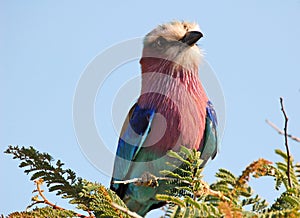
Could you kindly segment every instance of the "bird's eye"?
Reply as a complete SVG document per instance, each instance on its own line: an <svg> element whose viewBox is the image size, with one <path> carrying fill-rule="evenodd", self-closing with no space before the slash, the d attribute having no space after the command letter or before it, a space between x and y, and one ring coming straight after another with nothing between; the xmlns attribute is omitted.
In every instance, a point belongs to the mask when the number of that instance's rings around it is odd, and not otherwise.
<svg viewBox="0 0 300 218"><path fill-rule="evenodd" d="M157 48L161 48L165 46L167 42L167 40L166 39L162 37L158 37L153 43L153 47Z"/></svg>

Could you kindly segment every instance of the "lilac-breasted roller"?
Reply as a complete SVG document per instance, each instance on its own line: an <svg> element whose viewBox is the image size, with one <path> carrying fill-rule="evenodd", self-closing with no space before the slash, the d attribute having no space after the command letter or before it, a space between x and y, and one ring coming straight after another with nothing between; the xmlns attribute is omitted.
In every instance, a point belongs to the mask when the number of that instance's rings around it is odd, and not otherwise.
<svg viewBox="0 0 300 218"><path fill-rule="evenodd" d="M127 180L141 177L146 171L156 176L161 176L159 171L170 168L165 161L172 161L165 154L170 150L178 151L181 145L201 151L202 168L209 158L214 158L217 152L217 121L215 111L205 92L198 75L198 69L203 55L196 43L202 36L198 25L194 23L173 21L159 26L146 35L144 39L144 45L142 57L140 61L142 73L142 80L141 93L136 103L130 110L121 132L118 144L112 179L111 186L131 210L143 215L152 209L162 206L165 202L160 202L155 199L156 193L162 193L170 187L163 185L156 187L137 186L131 183L127 184L114 183L114 181Z"/></svg>

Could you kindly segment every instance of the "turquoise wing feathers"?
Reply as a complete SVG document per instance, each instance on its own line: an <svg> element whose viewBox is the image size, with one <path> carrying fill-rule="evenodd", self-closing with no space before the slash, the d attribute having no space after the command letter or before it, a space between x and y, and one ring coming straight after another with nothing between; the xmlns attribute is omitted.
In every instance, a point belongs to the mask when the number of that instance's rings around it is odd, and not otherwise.
<svg viewBox="0 0 300 218"><path fill-rule="evenodd" d="M217 125L218 125L216 113L214 108L211 102L209 101L208 101L206 109L206 122L204 136L204 140L203 145L200 150L201 152L201 159L203 160L202 167L204 166L209 159L210 158L214 159L217 153L218 149L218 140Z"/></svg>
<svg viewBox="0 0 300 218"><path fill-rule="evenodd" d="M122 129L118 144L114 168L112 182L116 180L125 180L129 170L131 161L134 161L148 135L150 128L155 112L153 109L144 109L140 108L138 104L135 104L130 111ZM116 184L111 184L111 186L114 190L118 189L120 185Z"/></svg>

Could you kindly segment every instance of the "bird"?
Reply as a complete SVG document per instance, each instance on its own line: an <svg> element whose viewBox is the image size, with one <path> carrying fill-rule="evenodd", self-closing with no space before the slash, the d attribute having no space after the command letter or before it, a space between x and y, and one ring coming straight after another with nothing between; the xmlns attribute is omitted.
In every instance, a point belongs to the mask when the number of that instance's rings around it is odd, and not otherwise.
<svg viewBox="0 0 300 218"><path fill-rule="evenodd" d="M170 161L166 153L170 150L178 152L181 146L202 152L200 157L203 161L201 167L203 167L210 158L212 159L216 156L218 148L217 115L213 105L208 98L199 76L199 66L204 57L203 52L196 43L204 36L196 22L174 21L159 25L144 37L142 56L140 60L141 70L141 92L136 102L131 108L123 125L118 142L110 188L122 199L130 210L144 216L151 210L161 207L167 203L156 200L155 195L163 192L169 187L163 186L153 187L141 186L131 183L116 182L142 177L146 172L156 176L161 176L160 171L168 168L165 161Z"/></svg>

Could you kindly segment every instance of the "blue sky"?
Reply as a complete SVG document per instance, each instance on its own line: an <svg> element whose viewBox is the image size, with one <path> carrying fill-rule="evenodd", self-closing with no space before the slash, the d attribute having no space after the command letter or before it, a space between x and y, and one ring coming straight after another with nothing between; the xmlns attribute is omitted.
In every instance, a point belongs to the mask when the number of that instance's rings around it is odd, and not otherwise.
<svg viewBox="0 0 300 218"><path fill-rule="evenodd" d="M283 1L279 0L215 1L193 1L189 2L159 1L155 0L146 2L136 1L119 2L113 1L29 1L1 0L0 5L0 99L1 103L0 116L0 164L1 178L0 195L2 196L0 213L6 214L18 210L24 210L30 201L34 187L27 176L17 167L18 163L3 152L9 144L27 146L32 145L41 151L49 152L54 157L63 161L81 177L108 185L110 178L99 171L88 161L77 142L72 119L73 100L77 84L85 68L100 52L121 41L143 36L157 25L174 19L194 21L198 22L205 36L199 44L206 51L206 59L214 70L224 92L226 107L226 124L219 154L215 160L209 163L204 172L207 181L213 181L213 177L218 168L226 168L237 174L250 162L261 157L274 161L279 160L273 152L275 148L283 148L283 138L265 123L266 117L280 127L284 126L278 98L284 96L286 109L290 119L289 124L289 132L300 137L300 54L300 30L299 26L300 14L300 0ZM259 194L270 199L278 194L273 189L272 179L263 179L252 183ZM136 61L121 68L124 75L131 74L138 75L140 69ZM290 148L296 160L300 161L300 144L290 141ZM95 105L98 126L101 122L101 106L97 100ZM50 194L49 199L60 204L66 204ZM115 84L120 84L120 78L116 77ZM118 138L112 138L111 142L116 142Z"/></svg>

